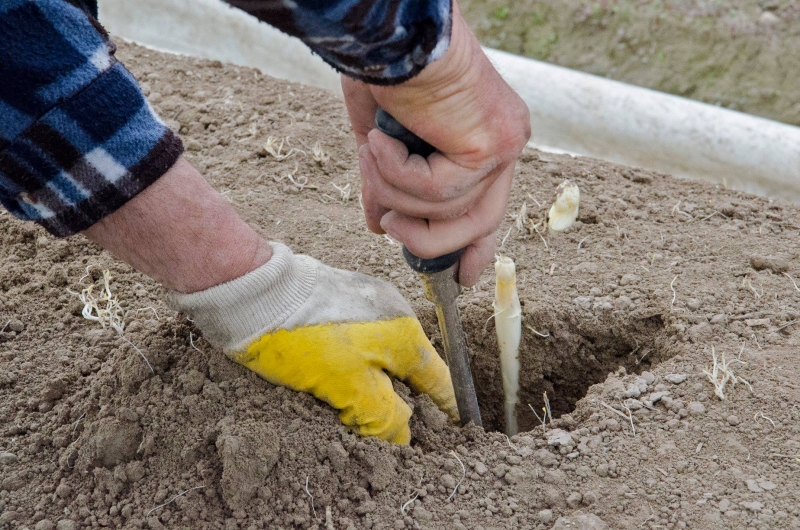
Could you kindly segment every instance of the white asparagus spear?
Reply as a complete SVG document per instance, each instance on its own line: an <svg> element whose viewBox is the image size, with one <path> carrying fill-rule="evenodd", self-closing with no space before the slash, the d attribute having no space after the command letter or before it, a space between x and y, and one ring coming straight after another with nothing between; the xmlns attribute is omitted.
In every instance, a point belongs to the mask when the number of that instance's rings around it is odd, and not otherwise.
<svg viewBox="0 0 800 530"><path fill-rule="evenodd" d="M515 408L518 401L520 363L519 358L519 349L521 334L521 309L516 286L515 264L511 258L498 256L495 263L496 283L496 296L493 304L496 329L500 354L501 368L505 397L506 433L509 437L518 433L518 426L515 412Z"/></svg>
<svg viewBox="0 0 800 530"><path fill-rule="evenodd" d="M548 227L551 232L556 232L565 230L574 224L578 216L580 200L580 192L578 186L566 179L557 189L557 197L550 209L548 215Z"/></svg>

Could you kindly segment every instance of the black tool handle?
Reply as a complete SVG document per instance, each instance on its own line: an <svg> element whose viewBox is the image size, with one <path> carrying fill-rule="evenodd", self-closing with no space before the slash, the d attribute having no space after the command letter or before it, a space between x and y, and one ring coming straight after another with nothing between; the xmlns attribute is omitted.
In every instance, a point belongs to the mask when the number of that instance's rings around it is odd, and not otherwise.
<svg viewBox="0 0 800 530"><path fill-rule="evenodd" d="M399 140L405 144L411 154L416 154L426 158L437 150L433 146L422 139L402 125L382 108L378 108L375 120L377 128L389 136ZM404 246L402 251L409 266L418 273L433 273L443 271L458 262L465 249L461 249L435 258L421 258L414 255Z"/></svg>

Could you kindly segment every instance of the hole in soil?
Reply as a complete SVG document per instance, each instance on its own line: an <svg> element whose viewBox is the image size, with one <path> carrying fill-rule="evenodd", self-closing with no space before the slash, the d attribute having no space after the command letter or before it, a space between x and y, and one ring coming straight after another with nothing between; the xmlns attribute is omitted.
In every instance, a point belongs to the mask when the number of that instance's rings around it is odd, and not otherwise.
<svg viewBox="0 0 800 530"><path fill-rule="evenodd" d="M615 319L612 315L606 318L584 319L573 313L558 315L548 312L533 313L525 316L521 346L520 403L517 410L520 432L529 431L541 425L527 405L531 404L539 413L543 405L543 394L546 390L554 418L573 411L578 400L585 396L590 386L602 382L622 365L629 373L640 373L670 358L669 334L660 315L628 320ZM473 372L485 430L504 431L504 399L495 331L492 323L484 327L487 316L475 306L466 306L462 312L469 343ZM533 325L540 333L550 333L548 338L539 337L524 325ZM432 331L436 329L435 321L424 323L427 330Z"/></svg>

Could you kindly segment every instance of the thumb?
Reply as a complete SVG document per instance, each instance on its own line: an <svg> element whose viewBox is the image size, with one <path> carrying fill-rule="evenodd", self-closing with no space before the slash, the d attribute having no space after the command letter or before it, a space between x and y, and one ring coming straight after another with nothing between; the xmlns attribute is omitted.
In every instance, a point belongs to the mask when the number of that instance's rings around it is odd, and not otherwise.
<svg viewBox="0 0 800 530"><path fill-rule="evenodd" d="M394 375L408 382L415 391L429 395L436 405L454 421L459 419L452 381L448 367L433 347L427 338L418 320L409 318L404 340L411 346L412 354L407 356L395 356L395 365L388 368Z"/></svg>

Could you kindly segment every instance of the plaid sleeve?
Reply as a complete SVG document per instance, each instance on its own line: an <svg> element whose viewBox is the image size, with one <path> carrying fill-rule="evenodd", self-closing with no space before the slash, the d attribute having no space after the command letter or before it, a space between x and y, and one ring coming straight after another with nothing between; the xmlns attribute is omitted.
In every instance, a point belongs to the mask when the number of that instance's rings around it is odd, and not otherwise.
<svg viewBox="0 0 800 530"><path fill-rule="evenodd" d="M300 38L326 62L344 74L371 84L388 85L398 84L418 74L426 65L442 56L449 46L451 26L451 0L333 0L322 2L318 0L224 0L230 4L247 12L289 34Z"/></svg>
<svg viewBox="0 0 800 530"><path fill-rule="evenodd" d="M133 77L114 57L115 46L93 18L63 0L5 0L0 3L0 203L17 217L39 223L55 236L68 236L85 229L116 210L166 172L183 152L181 142L151 109Z"/></svg>

